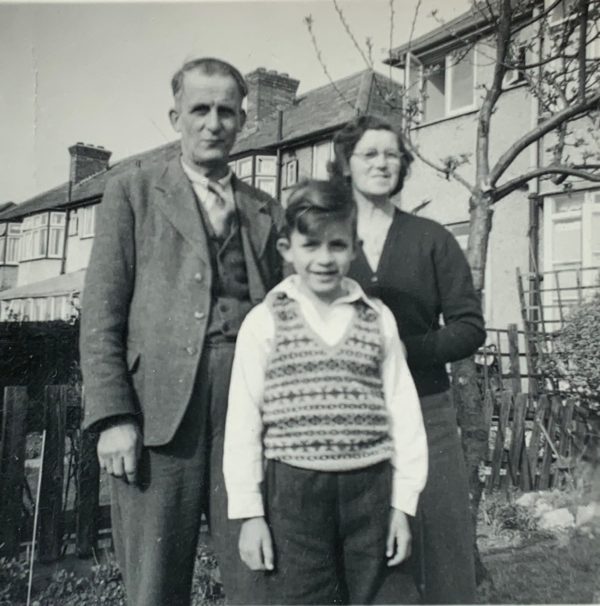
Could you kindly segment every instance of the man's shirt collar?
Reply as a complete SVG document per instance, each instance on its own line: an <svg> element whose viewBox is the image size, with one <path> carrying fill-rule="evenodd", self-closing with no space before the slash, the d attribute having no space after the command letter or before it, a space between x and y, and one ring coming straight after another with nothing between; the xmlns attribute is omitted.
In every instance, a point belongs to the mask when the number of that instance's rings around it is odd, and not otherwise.
<svg viewBox="0 0 600 606"><path fill-rule="evenodd" d="M181 163L183 171L194 185L198 185L204 189L208 189L208 185L209 179L188 165L181 156ZM225 189L230 185L233 173L229 167L226 175L216 181Z"/></svg>

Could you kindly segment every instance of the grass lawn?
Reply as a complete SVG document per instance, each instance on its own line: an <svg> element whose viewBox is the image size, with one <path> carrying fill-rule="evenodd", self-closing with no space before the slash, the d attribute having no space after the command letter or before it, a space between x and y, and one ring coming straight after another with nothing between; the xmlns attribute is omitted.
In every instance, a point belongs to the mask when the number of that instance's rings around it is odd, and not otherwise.
<svg viewBox="0 0 600 606"><path fill-rule="evenodd" d="M480 588L479 595L479 603L526 604L552 604L597 603L600 596L600 538L574 534L566 541L548 540L494 554L483 558L493 580L493 586Z"/></svg>

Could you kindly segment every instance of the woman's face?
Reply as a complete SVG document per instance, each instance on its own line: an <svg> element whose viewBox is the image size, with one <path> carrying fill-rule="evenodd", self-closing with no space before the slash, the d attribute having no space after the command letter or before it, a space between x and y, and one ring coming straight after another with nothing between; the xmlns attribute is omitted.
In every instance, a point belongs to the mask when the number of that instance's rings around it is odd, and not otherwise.
<svg viewBox="0 0 600 606"><path fill-rule="evenodd" d="M349 165L353 189L366 198L372 200L386 199L397 185L402 159L396 134L389 130L379 129L377 130L367 130L357 143L349 160Z"/></svg>

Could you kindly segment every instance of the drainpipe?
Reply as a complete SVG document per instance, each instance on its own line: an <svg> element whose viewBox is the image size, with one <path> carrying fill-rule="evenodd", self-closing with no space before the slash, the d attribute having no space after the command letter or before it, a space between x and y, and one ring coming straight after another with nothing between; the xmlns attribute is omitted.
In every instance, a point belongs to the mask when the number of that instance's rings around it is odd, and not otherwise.
<svg viewBox="0 0 600 606"><path fill-rule="evenodd" d="M70 206L72 199L72 180L70 179L68 184L67 201L68 204L66 214L64 233L63 248L61 262L60 274L62 275L66 273L66 264L68 244L69 224L70 226L71 214L72 210Z"/></svg>
<svg viewBox="0 0 600 606"><path fill-rule="evenodd" d="M281 146L277 144L276 157L276 197L279 202L281 199L282 173L282 157ZM283 109L277 109L277 143L281 142L283 138Z"/></svg>

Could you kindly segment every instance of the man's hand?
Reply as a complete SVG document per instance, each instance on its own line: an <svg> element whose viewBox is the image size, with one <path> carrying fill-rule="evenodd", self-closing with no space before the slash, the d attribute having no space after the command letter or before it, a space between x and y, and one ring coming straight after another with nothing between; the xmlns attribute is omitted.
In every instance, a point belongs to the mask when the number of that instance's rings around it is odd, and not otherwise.
<svg viewBox="0 0 600 606"><path fill-rule="evenodd" d="M390 521L386 546L386 555L388 558L387 566L391 567L397 565L407 558L408 558L411 552L411 535L406 513L392 507L390 515Z"/></svg>
<svg viewBox="0 0 600 606"><path fill-rule="evenodd" d="M142 444L141 434L138 424L131 420L123 420L103 430L100 434L97 450L100 466L115 477L126 476L129 483L135 483L136 479L138 460L141 452Z"/></svg>
<svg viewBox="0 0 600 606"><path fill-rule="evenodd" d="M241 527L239 542L239 550L241 558L246 565L252 570L268 570L270 571L274 569L274 559L272 539L270 531L264 517L255 517L244 521Z"/></svg>

